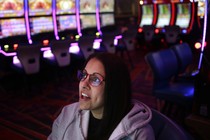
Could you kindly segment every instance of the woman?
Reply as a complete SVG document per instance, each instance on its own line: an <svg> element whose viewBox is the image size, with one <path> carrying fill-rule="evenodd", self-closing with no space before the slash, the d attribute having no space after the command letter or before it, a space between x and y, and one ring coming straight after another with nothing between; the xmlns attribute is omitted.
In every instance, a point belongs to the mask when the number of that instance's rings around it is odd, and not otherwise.
<svg viewBox="0 0 210 140"><path fill-rule="evenodd" d="M65 106L60 114L53 124L52 133L49 135L48 140L56 140L60 139L65 140L100 140L123 140L127 139L132 140L153 140L154 136L153 131L150 125L148 124L152 116L150 108L143 104L139 102L135 101L131 101L131 84L129 72L126 65L122 60L122 59L113 54L103 53L97 53L90 56L87 60L83 69L78 73L78 77L80 81L79 86L79 102L69 105Z"/></svg>

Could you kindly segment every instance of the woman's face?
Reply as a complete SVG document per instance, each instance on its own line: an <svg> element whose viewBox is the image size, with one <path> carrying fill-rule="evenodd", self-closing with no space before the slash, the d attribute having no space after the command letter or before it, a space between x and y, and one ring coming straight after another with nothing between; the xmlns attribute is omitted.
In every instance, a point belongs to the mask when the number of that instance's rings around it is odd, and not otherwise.
<svg viewBox="0 0 210 140"><path fill-rule="evenodd" d="M103 81L97 86L92 86L89 82L90 75L89 74L98 74L105 78L105 72L103 64L98 60L94 58L90 60L89 61L84 69L88 74L86 79L80 81L79 86L79 99L80 109L83 110L89 110L92 112L93 116L100 119L102 117L104 105L104 97L105 81Z"/></svg>

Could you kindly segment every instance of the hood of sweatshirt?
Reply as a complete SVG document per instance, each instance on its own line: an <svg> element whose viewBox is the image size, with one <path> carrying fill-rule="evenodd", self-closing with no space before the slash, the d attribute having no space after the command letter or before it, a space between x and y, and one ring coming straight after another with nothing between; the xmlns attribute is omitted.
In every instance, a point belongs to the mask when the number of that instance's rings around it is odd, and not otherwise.
<svg viewBox="0 0 210 140"><path fill-rule="evenodd" d="M148 124L152 118L152 113L149 107L143 103L136 100L133 100L133 107L128 114L124 117L120 123L114 131L110 137L110 139L117 139L130 134L136 130L141 128Z"/></svg>

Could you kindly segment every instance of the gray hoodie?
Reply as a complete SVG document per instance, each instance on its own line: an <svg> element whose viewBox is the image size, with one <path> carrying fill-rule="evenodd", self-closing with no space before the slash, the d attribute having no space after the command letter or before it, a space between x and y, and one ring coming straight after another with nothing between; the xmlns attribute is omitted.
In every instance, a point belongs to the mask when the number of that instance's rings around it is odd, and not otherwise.
<svg viewBox="0 0 210 140"><path fill-rule="evenodd" d="M109 140L153 140L155 139L152 127L149 124L150 121L152 117L152 114L150 108L144 104L138 101L134 100L133 102L134 106L133 107L130 111L121 121L110 136ZM55 121L54 121L51 134L49 135L48 140L86 140L87 138L88 127L90 112L89 110L81 110L79 109L79 105L78 103L74 103L64 107L62 111Z"/></svg>

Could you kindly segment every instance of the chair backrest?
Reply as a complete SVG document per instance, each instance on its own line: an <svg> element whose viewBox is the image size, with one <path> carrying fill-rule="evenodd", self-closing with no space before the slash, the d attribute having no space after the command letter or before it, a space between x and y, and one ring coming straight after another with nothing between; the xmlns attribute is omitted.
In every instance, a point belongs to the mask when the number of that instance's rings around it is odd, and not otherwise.
<svg viewBox="0 0 210 140"><path fill-rule="evenodd" d="M148 64L150 67L152 71L153 75L153 88L155 89L160 88L169 84L169 83L174 76L176 76L176 75L178 71L178 62L175 53L170 49L165 49L155 52L151 52L147 54L146 53L145 59Z"/></svg>
<svg viewBox="0 0 210 140"><path fill-rule="evenodd" d="M94 46L95 37L93 36L84 36L80 37L78 44L79 42L79 46L83 54L85 59L87 59L90 55L94 53L93 44Z"/></svg>
<svg viewBox="0 0 210 140"><path fill-rule="evenodd" d="M149 41L147 42L152 41L153 38L155 33L155 26L153 25L144 25L143 28L144 37L145 41Z"/></svg>
<svg viewBox="0 0 210 140"><path fill-rule="evenodd" d="M102 39L102 40L101 44L104 45L105 49L106 47L107 52L111 53L115 53L116 49L114 45L114 40L116 35L114 34L103 34Z"/></svg>
<svg viewBox="0 0 210 140"><path fill-rule="evenodd" d="M172 49L175 53L177 57L179 66L179 73L182 73L186 71L187 67L191 64L192 64L193 58L193 54L191 49L188 43L181 43L183 44L178 44L170 48L172 48Z"/></svg>
<svg viewBox="0 0 210 140"><path fill-rule="evenodd" d="M34 74L39 72L40 70L40 45L36 44L38 45L20 45L17 49L17 56L20 61L21 64L26 74Z"/></svg>
<svg viewBox="0 0 210 140"><path fill-rule="evenodd" d="M166 26L164 27L165 31L165 39L166 43L171 44L176 44L178 42L180 33L180 27L176 25L172 26Z"/></svg>
<svg viewBox="0 0 210 140"><path fill-rule="evenodd" d="M184 130L183 128L166 116L158 111L154 109L150 109L152 110L152 119L150 123L154 131L155 137L156 140L191 140L193 139L191 135Z"/></svg>
<svg viewBox="0 0 210 140"><path fill-rule="evenodd" d="M123 33L123 37L125 44L127 48L127 50L131 51L135 49L135 41L137 33L137 30L135 31L129 29Z"/></svg>
<svg viewBox="0 0 210 140"><path fill-rule="evenodd" d="M73 41L69 39L67 40L60 40L52 41L51 44L51 50L54 56L59 67L69 66L68 65L70 64L71 60L70 54L69 51L70 43Z"/></svg>

